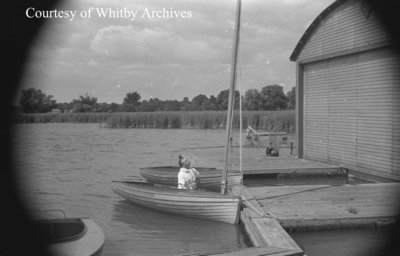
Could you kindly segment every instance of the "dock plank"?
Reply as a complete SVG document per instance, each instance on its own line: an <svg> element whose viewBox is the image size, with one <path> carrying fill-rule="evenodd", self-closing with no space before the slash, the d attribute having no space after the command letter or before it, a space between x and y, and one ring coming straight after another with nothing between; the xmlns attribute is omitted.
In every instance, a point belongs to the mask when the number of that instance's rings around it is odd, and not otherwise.
<svg viewBox="0 0 400 256"><path fill-rule="evenodd" d="M248 248L244 248L239 250L233 251L221 251L197 252L188 254L184 254L180 256L201 256L199 255L209 256L213 255L214 256L246 256L250 255L255 256L292 256L297 255L297 252L289 250L289 249L273 247L252 247Z"/></svg>
<svg viewBox="0 0 400 256"><path fill-rule="evenodd" d="M287 234L277 220L276 220L272 218L254 218L253 220L255 224L255 225L258 229L263 231L261 234L264 241L266 241L267 245L271 246L275 246L283 248L292 249L296 246L293 241L291 237Z"/></svg>
<svg viewBox="0 0 400 256"><path fill-rule="evenodd" d="M286 228L295 227L307 227L311 228L322 227L326 224L327 225L347 226L360 224L365 225L369 224L373 225L379 222L386 223L392 222L399 217L398 209L398 201L400 193L400 183L376 183L374 184L340 185L294 186L265 187L259 188L248 188L249 191L257 201L264 209L265 212L269 212L275 215L280 223Z"/></svg>

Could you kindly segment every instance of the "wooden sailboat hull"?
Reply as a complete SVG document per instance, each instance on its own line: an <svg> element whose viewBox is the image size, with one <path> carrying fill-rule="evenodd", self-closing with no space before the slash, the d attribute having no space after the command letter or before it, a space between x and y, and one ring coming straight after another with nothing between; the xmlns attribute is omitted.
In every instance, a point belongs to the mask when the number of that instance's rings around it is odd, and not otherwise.
<svg viewBox="0 0 400 256"><path fill-rule="evenodd" d="M239 211L240 199L234 196L221 194L208 191L190 190L181 190L174 188L159 186L155 186L148 183L138 182L112 181L112 189L116 194L129 201L135 204L163 212L191 217L223 222L233 224L238 223L239 217Z"/></svg>
<svg viewBox="0 0 400 256"><path fill-rule="evenodd" d="M102 229L90 218L64 218L66 219L61 219L39 220L35 222L43 236L43 238L48 245L47 246L48 250L56 255L66 256L71 254L75 255L90 256L97 256L101 254L105 239Z"/></svg>
<svg viewBox="0 0 400 256"><path fill-rule="evenodd" d="M148 182L156 184L161 184L169 186L177 187L178 183L177 176L179 171L179 167L175 166L160 166L158 167L148 167L140 169L140 175L148 181ZM199 168L195 168L200 174L200 183L198 184L198 188L213 191L220 192L221 188L222 170L214 168L197 167ZM233 172L228 174L227 182L229 187L235 186L239 186L241 182L241 176L239 172Z"/></svg>

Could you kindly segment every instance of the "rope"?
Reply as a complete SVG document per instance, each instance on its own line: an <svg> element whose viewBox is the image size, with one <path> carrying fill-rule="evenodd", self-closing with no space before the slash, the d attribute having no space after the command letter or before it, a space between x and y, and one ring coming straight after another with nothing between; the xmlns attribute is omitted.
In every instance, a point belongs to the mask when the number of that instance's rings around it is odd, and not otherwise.
<svg viewBox="0 0 400 256"><path fill-rule="evenodd" d="M263 217L271 217L276 218L277 216L271 213L260 212L257 208L248 201L245 197L241 196L241 199L245 201L247 206L252 210L258 214L259 215Z"/></svg>
<svg viewBox="0 0 400 256"><path fill-rule="evenodd" d="M220 148L225 148L225 146L212 146L208 147L195 147L183 148L186 149L205 149Z"/></svg>
<svg viewBox="0 0 400 256"><path fill-rule="evenodd" d="M241 68L239 68L238 77L239 77L239 81L238 85L239 89L239 126L240 124L239 133L239 168L241 177L240 182L241 182L241 186L243 186L243 177L242 158L242 122L243 124L242 115L242 83ZM239 56L239 65L240 63L240 54Z"/></svg>
<svg viewBox="0 0 400 256"><path fill-rule="evenodd" d="M342 185L327 185L329 186L314 188L310 189L301 191L295 192L279 195L268 197L261 198L257 198L257 200L276 199L274 198L277 198L287 196L299 194L306 192L308 192L318 190L325 189L337 186L344 186Z"/></svg>

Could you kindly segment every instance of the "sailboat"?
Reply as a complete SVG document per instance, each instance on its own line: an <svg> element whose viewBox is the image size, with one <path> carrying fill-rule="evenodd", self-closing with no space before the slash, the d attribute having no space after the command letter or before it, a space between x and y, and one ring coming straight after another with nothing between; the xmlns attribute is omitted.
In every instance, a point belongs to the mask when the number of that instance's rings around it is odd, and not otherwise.
<svg viewBox="0 0 400 256"><path fill-rule="evenodd" d="M231 73L227 115L226 130L225 161L225 165L221 177L220 193L201 190L183 190L175 188L162 186L145 182L135 181L112 181L112 189L116 194L133 203L159 211L191 217L224 222L232 224L237 224L239 220L240 207L241 201L239 196L228 193L228 165L231 140L234 94L236 81L237 59L238 51L240 24L241 4L241 0L237 0L234 42L232 56Z"/></svg>
<svg viewBox="0 0 400 256"><path fill-rule="evenodd" d="M176 166L158 166L154 167L148 167L140 168L140 174L144 179L150 183L159 184L176 187L178 186L177 173L180 167ZM201 181L196 188L211 191L220 191L221 181L223 171L222 169L202 167L196 167L196 170L200 173L200 177ZM237 171L232 172L228 172L227 179L228 189L235 186L240 186L242 177L241 172ZM129 180L129 176L128 178L125 180Z"/></svg>

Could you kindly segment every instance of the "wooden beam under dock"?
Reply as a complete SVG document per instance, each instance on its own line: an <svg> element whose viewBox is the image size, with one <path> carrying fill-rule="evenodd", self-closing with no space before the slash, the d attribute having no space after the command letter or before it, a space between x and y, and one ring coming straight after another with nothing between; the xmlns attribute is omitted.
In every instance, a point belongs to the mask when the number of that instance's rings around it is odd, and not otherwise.
<svg viewBox="0 0 400 256"><path fill-rule="evenodd" d="M316 161L310 160L287 157L269 157L261 156L256 159L244 159L243 162L246 163L243 167L243 171L244 175L276 174L288 176L304 175L317 176L315 175L326 176L348 176L347 172L343 170L340 166L334 165ZM232 170L239 170L239 164L233 161L232 166Z"/></svg>
<svg viewBox="0 0 400 256"><path fill-rule="evenodd" d="M248 234L253 245L257 247L270 248L281 248L287 250L278 255L304 255L303 251L282 227L274 215L267 213L246 187L234 188L233 193L241 196L244 207L241 213L240 219L245 228L247 234Z"/></svg>

